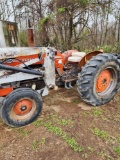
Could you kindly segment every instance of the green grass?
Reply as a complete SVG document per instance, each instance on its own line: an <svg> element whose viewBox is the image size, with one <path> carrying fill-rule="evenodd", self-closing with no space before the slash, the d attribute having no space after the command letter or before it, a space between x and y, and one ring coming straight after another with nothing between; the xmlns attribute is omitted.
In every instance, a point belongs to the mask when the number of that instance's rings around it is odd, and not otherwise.
<svg viewBox="0 0 120 160"><path fill-rule="evenodd" d="M37 150L39 147L39 140L34 140L32 144L32 148L33 150Z"/></svg>
<svg viewBox="0 0 120 160"><path fill-rule="evenodd" d="M34 124L36 127L43 126L50 132L51 132L63 139L68 145L69 146L76 152L80 152L84 150L84 148L80 146L79 145L73 136L68 136L68 134L67 133L63 131L61 127L66 127L64 126L69 125L70 129L72 125L73 127L73 122L72 120L60 119L55 115L53 115L49 117L49 119L41 121L39 120L35 121ZM53 118L54 120L52 123ZM55 126L58 125L60 126ZM36 147L36 142L35 145ZM53 124L54 123L56 124Z"/></svg>
<svg viewBox="0 0 120 160"><path fill-rule="evenodd" d="M41 126L43 122L41 120L37 120L32 123L36 126L34 127L38 127Z"/></svg>
<svg viewBox="0 0 120 160"><path fill-rule="evenodd" d="M91 152L95 151L94 150L94 148L90 147L86 148Z"/></svg>
<svg viewBox="0 0 120 160"><path fill-rule="evenodd" d="M90 113L88 111L84 111L83 114L85 116L89 116Z"/></svg>
<svg viewBox="0 0 120 160"><path fill-rule="evenodd" d="M60 118L56 115L52 114L54 115L52 115L48 118L50 119L48 120L55 121L56 124L64 127L68 125L71 129L72 128L74 124L74 122L70 119L65 118L67 119L64 118Z"/></svg>
<svg viewBox="0 0 120 160"><path fill-rule="evenodd" d="M47 122L48 123L44 123L43 126L49 131L55 133L55 134L60 136L74 151L79 152L83 151L85 149L83 147L79 146L79 145L75 139L74 137L69 138L66 132L63 132L62 129L56 126L53 126L51 123Z"/></svg>
<svg viewBox="0 0 120 160"><path fill-rule="evenodd" d="M103 114L104 112L102 110L98 109L95 108L93 111L93 115L95 116L99 116Z"/></svg>
<svg viewBox="0 0 120 160"><path fill-rule="evenodd" d="M60 119L56 119L56 123L59 125L64 126L69 125L73 126L73 121L72 120Z"/></svg>
<svg viewBox="0 0 120 160"><path fill-rule="evenodd" d="M43 138L42 139L40 142L40 144L43 144L41 145L45 144L46 140L47 139Z"/></svg>
<svg viewBox="0 0 120 160"><path fill-rule="evenodd" d="M84 147L79 144L76 140L76 139L73 134L69 134L68 136L68 133L64 131L64 127L70 128L74 126L74 122L73 120L61 117L59 117L55 114L53 114L46 117L42 120L38 120L34 122L34 125L37 127L41 126L45 127L48 132L52 132L53 133L63 140L63 141L67 143L69 147L71 147L72 150L76 152L82 152L84 159L89 157L89 154L81 151L85 151ZM114 139L113 137L112 142L110 141L111 137L110 136L107 132L102 129L100 129L96 127L95 127L91 130L94 135L101 139L106 141L112 145L114 143L118 143L118 142L115 137ZM100 109L93 109L92 112L94 116L101 116L101 120L102 119L104 111ZM44 144L46 140L44 139L42 139L41 142L35 141L33 144L33 148L34 148L38 149L40 144ZM88 147L87 149L89 153L91 153L95 151L95 149L91 147ZM101 152L101 156L104 157L108 158L109 156L109 154L106 154ZM114 148L114 151L119 155L120 153L119 148ZM89 112L87 111L84 112L85 115L89 115ZM80 123L82 123L81 125L84 123L82 122Z"/></svg>
<svg viewBox="0 0 120 160"><path fill-rule="evenodd" d="M120 157L120 147L115 147L117 148L113 148L113 149Z"/></svg>
<svg viewBox="0 0 120 160"><path fill-rule="evenodd" d="M33 141L32 145L32 149L35 150L39 149L40 145L44 145L46 141L46 138L43 138L40 140L37 139Z"/></svg>
<svg viewBox="0 0 120 160"><path fill-rule="evenodd" d="M26 131L23 129L17 129L17 132L22 135L26 137L33 131L30 131L32 130Z"/></svg>
<svg viewBox="0 0 120 160"><path fill-rule="evenodd" d="M109 153L107 153L104 149L102 150L98 152L97 151L97 155L98 155L104 160L111 160L114 158L112 157L111 157ZM113 159L115 160L117 160L117 159Z"/></svg>
<svg viewBox="0 0 120 160"><path fill-rule="evenodd" d="M95 128L92 130L92 134L93 133L100 138L104 140L108 139L109 137L109 136L105 131L98 129L100 128Z"/></svg>

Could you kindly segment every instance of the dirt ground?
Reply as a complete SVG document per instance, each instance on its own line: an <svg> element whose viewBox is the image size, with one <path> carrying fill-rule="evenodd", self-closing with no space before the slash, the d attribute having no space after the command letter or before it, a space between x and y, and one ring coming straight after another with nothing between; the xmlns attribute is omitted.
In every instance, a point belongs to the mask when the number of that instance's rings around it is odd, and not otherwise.
<svg viewBox="0 0 120 160"><path fill-rule="evenodd" d="M3 123L1 119L0 120L0 160L120 160L120 98L120 90L116 95L114 99L110 103L100 107L93 107L84 103L77 92L76 87L71 90L67 90L62 88L55 91L51 91L50 95L43 98L44 104L42 112L38 119L33 123L27 126L20 128L13 128L9 127Z"/></svg>

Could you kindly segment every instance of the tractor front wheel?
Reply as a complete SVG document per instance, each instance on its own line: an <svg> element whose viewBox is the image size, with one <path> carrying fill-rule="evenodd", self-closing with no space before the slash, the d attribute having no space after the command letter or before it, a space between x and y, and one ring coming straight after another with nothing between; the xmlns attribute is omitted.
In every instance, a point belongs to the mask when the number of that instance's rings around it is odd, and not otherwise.
<svg viewBox="0 0 120 160"><path fill-rule="evenodd" d="M78 91L82 99L86 102L94 106L99 106L109 102L109 101L113 99L114 96L119 88L120 84L120 65L118 59L117 61L117 57L111 54L107 54L100 54L94 57L89 61L87 63L82 69L81 73L79 73L79 78L77 83L78 87Z"/></svg>
<svg viewBox="0 0 120 160"><path fill-rule="evenodd" d="M20 127L28 124L33 122L39 115L42 109L42 99L40 95L35 91L31 89L20 88L22 89L17 89L9 94L3 101L1 109L1 117L4 122L8 125L14 127Z"/></svg>

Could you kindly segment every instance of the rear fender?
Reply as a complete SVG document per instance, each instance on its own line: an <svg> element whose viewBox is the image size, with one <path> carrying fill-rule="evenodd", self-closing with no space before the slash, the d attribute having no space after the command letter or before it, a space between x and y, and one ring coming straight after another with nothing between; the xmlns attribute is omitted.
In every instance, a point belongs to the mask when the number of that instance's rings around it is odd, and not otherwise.
<svg viewBox="0 0 120 160"><path fill-rule="evenodd" d="M91 59L93 56L97 56L99 54L103 53L103 50L99 50L101 51L94 51L87 54L82 58L78 64L79 67L81 68L85 65L87 61Z"/></svg>

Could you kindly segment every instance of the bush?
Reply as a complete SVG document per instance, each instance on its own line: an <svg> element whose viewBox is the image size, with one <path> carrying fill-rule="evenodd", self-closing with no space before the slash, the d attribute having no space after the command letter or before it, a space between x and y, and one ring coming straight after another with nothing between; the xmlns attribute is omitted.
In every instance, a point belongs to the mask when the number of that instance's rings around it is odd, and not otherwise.
<svg viewBox="0 0 120 160"><path fill-rule="evenodd" d="M120 43L118 43L118 44L113 46L111 45L107 45L100 47L96 48L98 49L96 50L103 49L104 53L120 53Z"/></svg>
<svg viewBox="0 0 120 160"><path fill-rule="evenodd" d="M20 45L22 47L27 47L28 45L28 41L27 34L25 30L21 31L20 31L19 35Z"/></svg>

